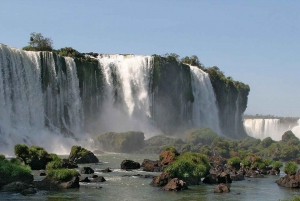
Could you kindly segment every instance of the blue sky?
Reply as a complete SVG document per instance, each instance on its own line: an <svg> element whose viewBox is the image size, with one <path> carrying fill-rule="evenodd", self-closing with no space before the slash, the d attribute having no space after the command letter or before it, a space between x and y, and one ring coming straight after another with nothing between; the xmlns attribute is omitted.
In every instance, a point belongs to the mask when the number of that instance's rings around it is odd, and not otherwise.
<svg viewBox="0 0 300 201"><path fill-rule="evenodd" d="M220 0L199 1L195 0L153 0L149 1L133 0L118 1L114 0L73 1L67 0L38 1L34 0L28 1L20 0L6 1L1 1L0 24L0 42L13 47L20 48L28 44L30 33L35 32L41 33L46 37L52 38L55 49L70 46L81 52L114 53L128 53L142 55L173 53L183 56L197 55L202 63L206 66L218 66L226 75L250 85L251 90L248 101L247 114L257 114L300 117L300 13L300 0L289 0L283 1L253 0L249 1L235 0L226 1Z"/></svg>

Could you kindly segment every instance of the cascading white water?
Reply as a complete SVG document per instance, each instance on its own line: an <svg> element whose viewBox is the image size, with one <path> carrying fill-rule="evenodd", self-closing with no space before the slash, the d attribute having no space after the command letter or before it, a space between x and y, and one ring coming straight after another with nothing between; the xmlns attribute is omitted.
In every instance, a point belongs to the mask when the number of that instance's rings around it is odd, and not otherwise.
<svg viewBox="0 0 300 201"><path fill-rule="evenodd" d="M194 98L192 113L192 120L193 125L199 128L204 127L209 127L217 133L222 134L220 128L218 110L217 108L215 94L208 75L200 69L194 66L190 66L192 78L192 87Z"/></svg>
<svg viewBox="0 0 300 201"><path fill-rule="evenodd" d="M1 141L0 152L12 154L14 145L18 143L25 143L29 145L36 145L45 147L49 151L60 153L67 153L70 145L74 143L71 139L64 139L60 134L60 129L63 123L66 130L79 135L82 115L80 113L81 109L78 84L78 80L74 61L70 58L66 58L66 75L61 70L61 65L58 64L58 70L56 71L54 59L52 53L28 52L8 47L4 45L0 44L0 127ZM46 67L50 73L51 80L51 84L47 86L44 93L42 89L41 74L42 65ZM48 122L47 127L44 122Z"/></svg>
<svg viewBox="0 0 300 201"><path fill-rule="evenodd" d="M298 123L298 125L292 128L292 131L295 135L296 136L300 139L300 118L297 123Z"/></svg>
<svg viewBox="0 0 300 201"><path fill-rule="evenodd" d="M274 140L278 141L281 140L281 137L286 130L287 132L287 128L284 128L286 127L280 125L280 119L245 119L244 121L244 125L247 133L248 135L259 139L265 139L266 137L270 137Z"/></svg>
<svg viewBox="0 0 300 201"><path fill-rule="evenodd" d="M104 55L98 57L99 62L105 77L106 85L106 95L104 106L104 111L101 115L100 130L107 131L141 130L148 134L158 131L152 125L150 108L152 103L150 97L150 80L153 58L149 56L119 55Z"/></svg>

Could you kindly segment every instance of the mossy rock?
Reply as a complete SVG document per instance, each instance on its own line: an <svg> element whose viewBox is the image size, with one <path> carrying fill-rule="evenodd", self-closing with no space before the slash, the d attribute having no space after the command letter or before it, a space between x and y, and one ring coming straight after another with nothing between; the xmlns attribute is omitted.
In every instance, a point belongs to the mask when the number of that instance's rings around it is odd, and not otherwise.
<svg viewBox="0 0 300 201"><path fill-rule="evenodd" d="M73 146L71 150L70 154L68 158L69 159L73 161L78 164L87 163L98 163L99 161L99 159L90 151L80 146Z"/></svg>
<svg viewBox="0 0 300 201"><path fill-rule="evenodd" d="M101 134L94 139L95 145L97 147L102 148L106 151L115 152L129 153L140 150L144 147L144 134L143 132L135 131L130 131L126 132L123 132L119 133L113 132L109 132Z"/></svg>

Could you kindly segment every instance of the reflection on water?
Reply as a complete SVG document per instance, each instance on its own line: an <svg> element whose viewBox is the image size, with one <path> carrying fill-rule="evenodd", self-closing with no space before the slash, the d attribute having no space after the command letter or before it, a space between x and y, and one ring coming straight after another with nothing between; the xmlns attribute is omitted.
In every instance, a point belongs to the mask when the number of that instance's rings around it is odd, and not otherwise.
<svg viewBox="0 0 300 201"><path fill-rule="evenodd" d="M208 185L190 186L188 190L180 192L168 192L162 191L158 188L150 186L151 178L142 178L133 175L139 174L156 176L160 173L152 173L140 171L125 171L120 169L121 162L125 159L130 159L142 163L143 159L150 159L154 160L158 159L158 155L153 155L119 154L115 154L110 153L106 154L98 155L99 160L103 162L91 165L85 164L79 166L90 166L97 171L95 174L103 176L108 181L100 183L93 183L81 184L82 188L76 189L64 190L51 192L43 191L39 191L36 195L28 196L23 196L19 194L12 194L0 193L0 200L36 200L59 201L66 201L70 200L74 201L81 200L90 201L97 200L114 201L118 200L127 201L158 201L162 200L167 201L209 201L214 200L218 201L222 200L239 201L241 200L246 201L269 201L288 199L300 195L300 190L280 187L274 182L280 177L278 176L267 176L264 178L246 178L244 181L234 182L230 185L231 192L226 194L217 194L213 193L215 185ZM103 173L99 171L108 167L115 171L108 173ZM100 186L103 188L90 188L93 187L98 187Z"/></svg>

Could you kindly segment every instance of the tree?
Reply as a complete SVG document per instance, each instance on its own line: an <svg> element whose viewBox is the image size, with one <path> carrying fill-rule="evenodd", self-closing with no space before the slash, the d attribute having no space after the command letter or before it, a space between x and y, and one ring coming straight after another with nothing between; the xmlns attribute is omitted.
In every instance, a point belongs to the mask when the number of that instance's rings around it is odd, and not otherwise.
<svg viewBox="0 0 300 201"><path fill-rule="evenodd" d="M24 47L23 50L40 51L52 51L53 49L53 42L51 38L46 38L40 33L36 33L34 32L30 34L30 37L29 46Z"/></svg>

